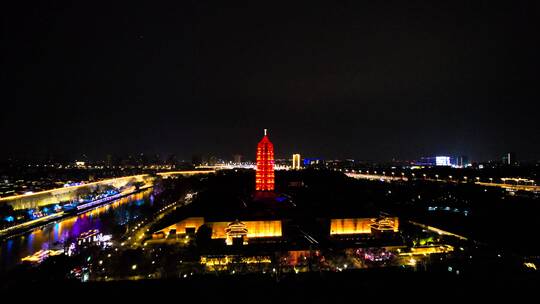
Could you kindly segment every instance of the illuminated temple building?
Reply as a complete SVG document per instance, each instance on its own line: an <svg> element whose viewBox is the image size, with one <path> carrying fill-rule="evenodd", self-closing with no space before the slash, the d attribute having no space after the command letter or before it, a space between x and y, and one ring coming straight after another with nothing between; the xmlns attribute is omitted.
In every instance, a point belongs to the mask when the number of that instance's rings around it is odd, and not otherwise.
<svg viewBox="0 0 540 304"><path fill-rule="evenodd" d="M237 240L240 244L247 245L249 239L267 239L271 238L282 237L282 222L279 220L258 220L242 221L236 220L231 222L225 221L206 222L203 217L189 217L175 224L165 228L154 234L158 235L159 234L168 235L172 232L180 234L186 234L191 230L197 230L204 224L208 226L212 230L211 239L223 239L227 245L232 245Z"/></svg>
<svg viewBox="0 0 540 304"><path fill-rule="evenodd" d="M161 230L155 234L169 235L172 231L179 234L187 234L191 231L197 231L203 224L208 226L212 230L211 239L215 240L219 239L224 240L227 245L232 245L236 239L241 244L246 245L250 239L267 239L283 237L282 230L282 220L252 220L242 221L238 220L230 221L207 221L202 217L190 217L176 223ZM330 219L330 236L373 235L374 236L387 233L395 233L399 231L399 221L397 217L380 217L378 218L358 218Z"/></svg>
<svg viewBox="0 0 540 304"><path fill-rule="evenodd" d="M257 149L256 161L257 159L256 170L256 191L274 191L274 148L267 135L267 131L265 128L264 132L264 136L258 144Z"/></svg>

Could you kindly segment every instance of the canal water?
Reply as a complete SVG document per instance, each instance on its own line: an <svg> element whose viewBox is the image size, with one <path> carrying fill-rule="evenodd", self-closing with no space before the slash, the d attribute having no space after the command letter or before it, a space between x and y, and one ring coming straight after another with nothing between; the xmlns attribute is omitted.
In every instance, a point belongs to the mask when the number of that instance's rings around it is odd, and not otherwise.
<svg viewBox="0 0 540 304"><path fill-rule="evenodd" d="M124 197L114 201L106 205L93 209L81 214L54 222L21 235L2 241L0 248L0 272L8 270L20 262L22 258L32 254L40 250L55 249L59 249L63 248L62 243L76 239L81 233L94 229L98 229L104 234L111 234L115 232L123 231L125 226L143 216L144 212L150 208L145 208L153 205L154 198L152 193L152 189L148 189L141 192Z"/></svg>

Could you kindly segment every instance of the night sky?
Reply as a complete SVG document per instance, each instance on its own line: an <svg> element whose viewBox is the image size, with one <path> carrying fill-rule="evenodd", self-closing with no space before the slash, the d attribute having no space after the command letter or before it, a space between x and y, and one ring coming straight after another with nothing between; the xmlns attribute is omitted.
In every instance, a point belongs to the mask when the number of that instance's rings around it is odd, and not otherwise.
<svg viewBox="0 0 540 304"><path fill-rule="evenodd" d="M2 157L39 157L57 155L76 159L83 153L92 158L104 158L106 154L158 153L164 156L174 153L181 159L190 160L193 154L207 154L229 159L237 152L252 160L264 128L268 128L278 157L286 157L296 151L306 156L368 160L414 159L435 154L466 154L473 160L499 159L505 152L514 151L519 159L540 159L539 96L539 40L540 6L537 1L472 1L355 1L251 1L246 5L233 1L149 1L99 4L94 1L24 1L16 7L3 5L2 13L2 95L0 121Z"/></svg>

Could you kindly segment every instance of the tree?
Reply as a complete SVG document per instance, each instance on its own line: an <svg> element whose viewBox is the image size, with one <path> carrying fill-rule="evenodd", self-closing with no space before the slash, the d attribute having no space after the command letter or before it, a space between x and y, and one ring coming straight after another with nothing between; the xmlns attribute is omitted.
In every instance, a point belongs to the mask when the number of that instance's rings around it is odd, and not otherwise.
<svg viewBox="0 0 540 304"><path fill-rule="evenodd" d="M212 233L212 228L205 224L201 225L196 232L195 237L195 242L198 248L206 248L210 245Z"/></svg>
<svg viewBox="0 0 540 304"><path fill-rule="evenodd" d="M11 205L5 204L1 204L0 207L0 216L2 217L10 215L12 215L13 211L13 207Z"/></svg>

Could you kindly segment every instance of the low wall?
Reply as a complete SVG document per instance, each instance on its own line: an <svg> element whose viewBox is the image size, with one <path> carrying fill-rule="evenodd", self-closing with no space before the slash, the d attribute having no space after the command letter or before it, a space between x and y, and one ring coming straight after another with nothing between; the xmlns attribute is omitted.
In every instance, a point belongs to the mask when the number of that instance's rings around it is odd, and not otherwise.
<svg viewBox="0 0 540 304"><path fill-rule="evenodd" d="M77 186L58 188L29 194L0 198L0 204L7 204L12 206L14 210L35 208L47 205L74 200L80 196L85 195L103 186L112 186L119 188L131 183L140 182L149 183L153 182L154 177L146 174L138 175L115 178L99 181Z"/></svg>
<svg viewBox="0 0 540 304"><path fill-rule="evenodd" d="M18 195L8 197L0 198L0 204L7 204L12 206L14 210L35 208L52 204L57 204L61 202L72 201L80 196L85 195L103 186L112 186L119 188L131 183L140 182L147 184L153 184L156 177L148 174L142 174L140 175L135 175L108 179L96 182L88 183L83 185L53 189L30 194ZM192 170L190 171L180 171L160 172L156 175L162 178L166 178L179 175L184 176L188 176L198 174L204 174L215 173L215 170L197 171Z"/></svg>

